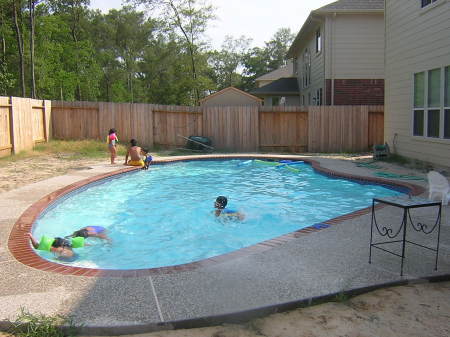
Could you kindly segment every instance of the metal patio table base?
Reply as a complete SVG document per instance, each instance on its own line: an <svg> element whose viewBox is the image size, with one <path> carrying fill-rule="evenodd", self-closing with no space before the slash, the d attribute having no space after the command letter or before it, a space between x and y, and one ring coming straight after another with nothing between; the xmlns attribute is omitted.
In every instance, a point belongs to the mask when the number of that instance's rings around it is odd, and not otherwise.
<svg viewBox="0 0 450 337"><path fill-rule="evenodd" d="M435 270L437 270L438 263L441 215L442 208L441 203L422 198L406 196L397 197L373 198L372 207L371 233L370 238L369 261L371 264L372 254L372 247L379 249L396 256L401 257L401 263L400 276L403 276L403 270L405 255L405 244L408 243L430 250L436 253L435 262ZM388 225L380 227L376 220L375 209L375 203L381 203L396 207L403 208L403 216L401 225L396 232ZM410 210L425 207L438 207L437 219L431 229L428 229L429 226L421 222L414 223L411 217ZM436 248L432 247L428 247L415 242L407 240L407 232L408 226L412 228L417 232L423 232L425 235L432 234L437 227L437 241ZM402 249L401 255L379 246L391 243L401 243ZM386 237L389 241L378 242L374 243L374 225L378 234L382 237Z"/></svg>

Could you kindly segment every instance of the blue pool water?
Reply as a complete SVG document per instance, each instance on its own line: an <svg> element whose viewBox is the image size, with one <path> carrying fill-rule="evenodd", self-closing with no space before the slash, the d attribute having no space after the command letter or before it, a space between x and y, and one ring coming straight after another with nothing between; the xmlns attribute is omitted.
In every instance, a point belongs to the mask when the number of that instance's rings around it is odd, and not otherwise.
<svg viewBox="0 0 450 337"><path fill-rule="evenodd" d="M254 163L242 166L243 160L211 161L194 161L152 166L147 172L142 170L97 183L70 195L48 208L34 224L33 233L39 240L42 235L55 236L65 236L84 226L93 225L106 227L113 244L92 238L87 239L91 246L75 250L80 255L76 261L60 263L76 266L107 269L137 269L176 265L195 261L222 254L291 232L371 205L372 198L397 195L401 192L375 185L362 184L342 179L335 179L317 173L306 163L295 166L300 172ZM228 196L228 208L236 209L245 214L245 220L239 222L223 221L213 215L213 202L218 195ZM37 251L41 256L51 260L55 259L51 253Z"/></svg>

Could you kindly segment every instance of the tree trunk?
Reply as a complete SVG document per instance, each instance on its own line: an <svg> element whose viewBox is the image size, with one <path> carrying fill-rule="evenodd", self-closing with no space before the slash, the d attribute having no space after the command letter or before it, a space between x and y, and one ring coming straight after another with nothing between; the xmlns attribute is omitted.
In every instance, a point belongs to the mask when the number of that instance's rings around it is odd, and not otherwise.
<svg viewBox="0 0 450 337"><path fill-rule="evenodd" d="M29 16L30 22L30 56L31 88L31 98L36 98L35 72L34 54L34 50L35 26L35 5L34 0L29 0L29 8L30 14L29 12L30 18Z"/></svg>
<svg viewBox="0 0 450 337"><path fill-rule="evenodd" d="M22 34L19 23L18 16L18 11L17 4L15 0L13 0L13 16L15 28L16 36L17 44L18 42L19 60L20 81L21 87L22 97L26 97L25 86L25 82L24 59L24 48Z"/></svg>
<svg viewBox="0 0 450 337"><path fill-rule="evenodd" d="M187 43L190 57L191 61L192 77L194 82L195 100L195 105L198 105L199 99L199 91L197 85L197 75L195 63L194 51L193 44L182 24L180 16L178 11L176 7L172 1L169 2L169 3L175 15L178 27L179 27L183 34ZM192 37L192 32L191 35Z"/></svg>

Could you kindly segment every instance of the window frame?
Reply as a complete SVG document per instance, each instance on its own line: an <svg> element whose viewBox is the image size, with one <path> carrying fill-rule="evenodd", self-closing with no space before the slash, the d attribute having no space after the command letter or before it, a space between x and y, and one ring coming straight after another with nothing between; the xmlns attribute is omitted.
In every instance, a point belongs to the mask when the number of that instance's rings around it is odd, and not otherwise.
<svg viewBox="0 0 450 337"><path fill-rule="evenodd" d="M450 142L450 138L445 138L445 119L446 111L450 111L450 106L445 106L446 100L445 102L446 96L445 88L446 82L445 74L447 67L450 72L450 65L447 65L419 71L412 74L412 96L411 105L412 109L411 122L411 136L415 138L419 138L431 141L436 140ZM439 93L440 97L439 106L435 107L429 105L429 73L434 70L439 68L440 74L440 80ZM415 107L415 75L424 72L423 81L423 107ZM439 110L439 124L438 135L437 137L429 135L430 126L429 125L429 115L431 111L435 111ZM422 135L414 135L415 127L415 112L423 111L423 120ZM450 86L450 83L446 84Z"/></svg>
<svg viewBox="0 0 450 337"><path fill-rule="evenodd" d="M315 38L316 51L316 55L321 53L322 51L322 37L321 30L319 27L316 31Z"/></svg>
<svg viewBox="0 0 450 337"><path fill-rule="evenodd" d="M304 89L309 87L311 83L311 54L308 48L307 47L303 53L302 62L302 88L304 88Z"/></svg>
<svg viewBox="0 0 450 337"><path fill-rule="evenodd" d="M421 0L421 4L420 2L421 8L426 8L428 6L433 4L439 0ZM427 3L424 2L426 1Z"/></svg>

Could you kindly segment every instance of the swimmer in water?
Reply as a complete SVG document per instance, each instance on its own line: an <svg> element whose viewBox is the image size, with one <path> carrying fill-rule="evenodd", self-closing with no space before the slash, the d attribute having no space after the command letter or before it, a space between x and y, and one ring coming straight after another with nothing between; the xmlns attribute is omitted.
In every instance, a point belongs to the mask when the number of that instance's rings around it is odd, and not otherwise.
<svg viewBox="0 0 450 337"><path fill-rule="evenodd" d="M47 236L42 236L41 240L37 241L32 235L31 233L27 233L27 237L28 236L34 248L38 250L48 251L54 253L57 257L59 259L70 262L76 259L77 255L74 253L73 248L79 248L84 246L84 238L80 237L75 237L70 240L58 237L54 238L51 238Z"/></svg>
<svg viewBox="0 0 450 337"><path fill-rule="evenodd" d="M214 204L215 210L214 212L216 217L222 216L227 217L231 219L242 220L245 218L245 215L235 210L225 208L227 204L228 200L225 196L218 196L215 201Z"/></svg>
<svg viewBox="0 0 450 337"><path fill-rule="evenodd" d="M99 226L86 226L76 231L72 234L66 237L66 238L75 237L81 237L83 238L94 237L106 240L111 243L111 239L107 236L105 227Z"/></svg>

